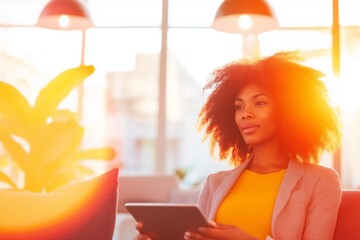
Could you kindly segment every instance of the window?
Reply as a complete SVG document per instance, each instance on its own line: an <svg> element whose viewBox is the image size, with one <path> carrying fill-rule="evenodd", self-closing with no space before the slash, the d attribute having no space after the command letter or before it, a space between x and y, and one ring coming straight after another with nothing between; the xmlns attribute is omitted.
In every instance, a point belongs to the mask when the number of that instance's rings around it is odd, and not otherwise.
<svg viewBox="0 0 360 240"><path fill-rule="evenodd" d="M259 54L268 55L281 50L298 50L303 51L309 65L320 69L330 76L327 81L344 116L344 138L342 150L342 180L345 187L358 188L360 184L360 177L355 170L360 168L360 152L358 147L360 140L360 101L357 97L360 54L360 2L356 0L340 0L341 48L341 79L332 78L332 1L268 0L276 13L282 29L260 34L253 40L239 35L218 32L210 28L213 17L222 0L169 0L169 23L167 43L166 109L159 109L159 82L161 65L162 29L162 0L86 0L96 27L86 30L84 64L95 65L95 72L85 81L82 102L78 99L80 91L74 91L62 105L73 110L82 109L82 123L86 128L84 146L111 145L117 152L116 160L108 165L93 166L98 171L122 163L122 172L138 173L143 172L150 173L159 172L157 153L159 111L165 111L166 146L160 151L165 151L166 160L162 168L165 173L186 172L185 183L194 184L201 181L210 172L229 167L209 157L207 143L201 143L201 135L197 133L195 127L197 115L206 98L202 90L209 74L213 69L230 61L244 56L244 46L250 42L257 45ZM60 72L68 68L78 66L81 62L82 33L78 31L59 31L43 29L34 26L38 15L47 2L46 0L1 0L0 7L0 79L16 84L30 99L34 98L41 87ZM325 155L322 164L332 166L332 156Z"/></svg>

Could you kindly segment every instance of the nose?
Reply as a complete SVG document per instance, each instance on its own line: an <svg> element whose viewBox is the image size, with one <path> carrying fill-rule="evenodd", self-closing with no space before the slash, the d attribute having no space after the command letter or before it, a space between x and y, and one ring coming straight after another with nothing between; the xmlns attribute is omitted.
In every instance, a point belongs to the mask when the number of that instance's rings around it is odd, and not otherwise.
<svg viewBox="0 0 360 240"><path fill-rule="evenodd" d="M244 120L246 119L250 119L254 117L254 115L250 112L247 110L246 109L243 113L241 118Z"/></svg>

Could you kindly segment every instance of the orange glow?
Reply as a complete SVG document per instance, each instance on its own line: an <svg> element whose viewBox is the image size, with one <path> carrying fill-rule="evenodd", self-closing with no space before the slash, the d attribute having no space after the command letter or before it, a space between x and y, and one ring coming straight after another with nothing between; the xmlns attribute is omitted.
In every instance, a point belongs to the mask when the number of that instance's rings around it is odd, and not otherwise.
<svg viewBox="0 0 360 240"><path fill-rule="evenodd" d="M49 236L60 236L65 237L71 235L89 225L89 222L94 221L101 212L106 212L103 205L110 196L113 186L109 181L112 177L109 175L106 177L95 178L91 180L77 183L62 188L50 193L36 193L13 191L4 191L1 193L0 218L0 239L38 239L41 233L47 240ZM114 170L111 174L116 177L119 170ZM109 206L104 207L109 208Z"/></svg>
<svg viewBox="0 0 360 240"><path fill-rule="evenodd" d="M92 215L88 211L92 209L85 206L91 204L91 200L99 187L97 183L96 185L87 186L82 189L78 189L70 194L64 192L48 193L33 193L9 192L9 194L2 199L1 214L9 217L5 218L7 219L0 218L1 233L8 232L8 233L21 231L30 232L40 228L48 228L50 229L65 220L74 227L82 222L86 215ZM29 203L24 203L24 199L33 203L29 209ZM24 196L28 195L27 197L16 197L21 195ZM73 216L77 216L75 220Z"/></svg>

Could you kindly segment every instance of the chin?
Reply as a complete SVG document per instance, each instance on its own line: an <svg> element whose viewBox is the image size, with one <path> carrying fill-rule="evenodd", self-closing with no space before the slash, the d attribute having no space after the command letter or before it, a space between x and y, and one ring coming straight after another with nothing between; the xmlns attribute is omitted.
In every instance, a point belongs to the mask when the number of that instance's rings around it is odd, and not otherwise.
<svg viewBox="0 0 360 240"><path fill-rule="evenodd" d="M252 146L254 146L263 144L267 143L272 142L273 139L271 138L262 138L247 136L248 137L243 138L246 144Z"/></svg>
<svg viewBox="0 0 360 240"><path fill-rule="evenodd" d="M261 144L269 140L266 138L254 135L246 135L244 136L243 137L243 138L246 144L249 145L253 146Z"/></svg>
<svg viewBox="0 0 360 240"><path fill-rule="evenodd" d="M261 143L262 142L254 139L244 138L245 143L248 145L253 146Z"/></svg>

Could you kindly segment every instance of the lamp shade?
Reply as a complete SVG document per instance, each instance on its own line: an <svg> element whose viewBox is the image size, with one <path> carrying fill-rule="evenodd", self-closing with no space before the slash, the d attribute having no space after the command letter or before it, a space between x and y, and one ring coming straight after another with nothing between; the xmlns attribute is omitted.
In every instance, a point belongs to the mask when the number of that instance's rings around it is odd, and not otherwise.
<svg viewBox="0 0 360 240"><path fill-rule="evenodd" d="M39 17L37 22L37 26L51 29L62 30L83 30L89 27L92 27L93 25L89 12L83 4L77 0L51 0L44 8L41 13Z"/></svg>
<svg viewBox="0 0 360 240"><path fill-rule="evenodd" d="M273 30L278 28L279 26L275 15L269 4L264 0L224 0L218 9L213 22L212 27L219 31L232 33L251 34L256 34L267 31Z"/></svg>

